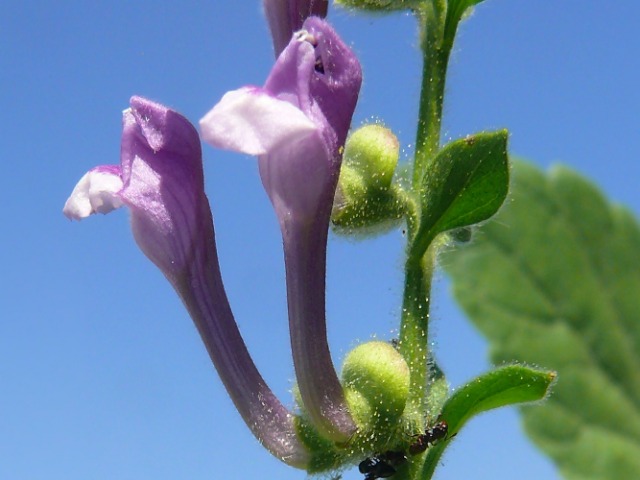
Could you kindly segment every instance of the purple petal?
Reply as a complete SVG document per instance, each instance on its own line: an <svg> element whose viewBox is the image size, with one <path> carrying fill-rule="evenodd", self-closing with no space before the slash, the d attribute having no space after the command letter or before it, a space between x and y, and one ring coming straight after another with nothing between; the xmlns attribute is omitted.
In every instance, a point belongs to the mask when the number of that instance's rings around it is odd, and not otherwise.
<svg viewBox="0 0 640 480"><path fill-rule="evenodd" d="M317 42L315 50L316 56L315 75L311 78L310 87L310 94L322 117L335 136L335 144L330 145L334 156L338 156L338 149L344 145L358 98L362 79L362 73L359 61L353 52L327 23L318 18L311 18L304 22L304 27ZM318 69L322 69L323 74L318 74Z"/></svg>
<svg viewBox="0 0 640 480"><path fill-rule="evenodd" d="M204 186L200 144L197 132L187 119L164 106L133 96L130 108L123 113L123 130L121 152L121 167L99 167L95 173L120 177L122 189L113 195L130 208L132 230L139 247L163 272L175 289L187 308L203 340L211 358L238 411L252 431L271 453L290 465L304 468L308 461L308 453L297 437L292 416L273 394L254 365L236 325L223 286L217 255L213 222Z"/></svg>
<svg viewBox="0 0 640 480"><path fill-rule="evenodd" d="M195 129L184 117L165 107L134 96L131 100L131 108L123 112L123 130L121 150L121 159L124 187L120 195L131 211L131 223L135 239L142 250L163 272L172 282L176 282L190 265L196 241L205 236L207 224L202 215L208 204L204 193L200 143Z"/></svg>
<svg viewBox="0 0 640 480"><path fill-rule="evenodd" d="M361 80L361 71L357 59L325 21L313 17L304 23L306 30L298 32L279 57L263 88L249 87L228 93L200 122L203 138L214 146L260 155L260 170L263 183L280 219L291 217L310 220L332 203L340 167L341 154L357 99Z"/></svg>
<svg viewBox="0 0 640 480"><path fill-rule="evenodd" d="M281 220L293 216L301 218L317 218L320 212L332 204L341 163L341 148L345 142L361 84L361 69L356 57L341 40L333 29L323 20L312 18L304 23L305 30L298 33L279 58L267 79L264 89L275 97L289 101L296 106L319 127L318 135L310 136L305 143L294 143L260 157L260 169L263 182ZM322 222L329 221L329 213L325 212Z"/></svg>
<svg viewBox="0 0 640 480"><path fill-rule="evenodd" d="M328 0L263 0L264 9L273 39L274 49L276 57L282 52L287 45L293 33L299 30L307 18L313 16L326 17L328 8Z"/></svg>
<svg viewBox="0 0 640 480"><path fill-rule="evenodd" d="M282 229L285 257L289 316L292 348L297 381L303 403L313 422L324 434L337 441L348 440L356 428L347 408L342 389L333 365L327 341L325 310L326 245L331 210L341 163L341 154L356 103L361 82L361 70L358 60L328 24L317 18L311 18L304 22L305 32L297 34L298 39L315 46L312 66L307 56L287 54L289 49L296 52L293 40L283 53L264 87L277 97L295 99L297 106L320 127L319 134L299 143L289 150L279 149L259 158L261 177L276 210Z"/></svg>

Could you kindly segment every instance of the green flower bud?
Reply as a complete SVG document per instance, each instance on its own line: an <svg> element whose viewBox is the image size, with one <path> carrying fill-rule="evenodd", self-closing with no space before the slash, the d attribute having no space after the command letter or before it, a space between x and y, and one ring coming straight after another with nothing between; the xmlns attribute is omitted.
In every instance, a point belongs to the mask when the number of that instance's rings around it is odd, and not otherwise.
<svg viewBox="0 0 640 480"><path fill-rule="evenodd" d="M409 391L409 369L404 359L393 346L386 342L375 341L360 345L348 354L343 364L342 379L346 398L351 414L361 430L379 436L395 427L403 414Z"/></svg>
<svg viewBox="0 0 640 480"><path fill-rule="evenodd" d="M399 151L399 143L394 134L388 129L379 125L367 125L354 132L346 142L339 182L332 214L332 222L338 233L372 233L384 231L398 224L404 217L408 207L408 196L399 185L392 181L398 163Z"/></svg>
<svg viewBox="0 0 640 480"><path fill-rule="evenodd" d="M355 175L361 177L363 184L369 188L388 189L398 162L399 152L399 144L395 135L388 129L380 125L365 125L352 133L346 143L343 158L343 166L353 170Z"/></svg>
<svg viewBox="0 0 640 480"><path fill-rule="evenodd" d="M370 11L391 11L398 10L415 9L426 0L335 0L336 4L349 8L355 8Z"/></svg>

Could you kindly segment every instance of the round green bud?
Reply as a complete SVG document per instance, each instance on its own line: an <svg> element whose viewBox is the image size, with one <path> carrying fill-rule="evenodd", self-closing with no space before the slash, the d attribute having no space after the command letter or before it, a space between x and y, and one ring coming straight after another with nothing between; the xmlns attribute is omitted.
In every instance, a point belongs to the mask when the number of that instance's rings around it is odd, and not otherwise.
<svg viewBox="0 0 640 480"><path fill-rule="evenodd" d="M354 174L361 178L361 182L365 187L385 190L389 188L398 162L399 154L399 143L396 136L388 129L380 125L373 124L361 127L350 135L346 143L343 155L343 164L348 170L352 170Z"/></svg>
<svg viewBox="0 0 640 480"><path fill-rule="evenodd" d="M399 224L407 213L409 197L397 181L392 181L398 164L399 150L398 140L390 130L380 125L367 125L355 131L346 142L337 190L332 213L332 221L335 232L343 234L369 234L382 233Z"/></svg>
<svg viewBox="0 0 640 480"><path fill-rule="evenodd" d="M373 432L383 432L397 423L404 411L409 391L409 369L404 359L392 345L386 342L375 341L359 345L347 355L343 365L342 378L346 399L354 419L362 430Z"/></svg>

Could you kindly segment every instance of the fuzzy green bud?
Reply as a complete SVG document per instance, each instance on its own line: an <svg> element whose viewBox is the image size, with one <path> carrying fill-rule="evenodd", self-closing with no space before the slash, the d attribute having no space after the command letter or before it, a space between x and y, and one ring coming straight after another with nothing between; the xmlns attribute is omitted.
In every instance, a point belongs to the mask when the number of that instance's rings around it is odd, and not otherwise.
<svg viewBox="0 0 640 480"><path fill-rule="evenodd" d="M336 0L335 3L341 6L349 8L355 8L363 10L380 12L381 11L388 11L414 9L417 8L425 0Z"/></svg>
<svg viewBox="0 0 640 480"><path fill-rule="evenodd" d="M399 185L392 181L398 163L399 145L397 138L390 130L380 125L367 125L355 131L346 142L339 182L332 214L332 223L339 233L368 233L386 230L393 225L397 225L406 213L408 197Z"/></svg>
<svg viewBox="0 0 640 480"><path fill-rule="evenodd" d="M398 162L399 152L399 143L392 131L380 125L373 124L361 127L350 135L346 143L343 158L343 166L353 170L361 178L364 183L372 188L386 189L390 186L392 178Z"/></svg>
<svg viewBox="0 0 640 480"><path fill-rule="evenodd" d="M363 431L381 435L395 426L404 412L409 390L409 369L404 359L396 349L387 342L373 341L358 346L347 355L343 365L342 380L349 409L359 427Z"/></svg>

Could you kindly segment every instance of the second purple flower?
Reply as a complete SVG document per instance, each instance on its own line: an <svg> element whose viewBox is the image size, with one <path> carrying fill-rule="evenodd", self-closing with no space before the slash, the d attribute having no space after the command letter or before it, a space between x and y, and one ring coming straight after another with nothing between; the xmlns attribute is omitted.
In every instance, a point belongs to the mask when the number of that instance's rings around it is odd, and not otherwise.
<svg viewBox="0 0 640 480"><path fill-rule="evenodd" d="M227 93L221 100L200 122L202 137L213 146L258 156L261 179L279 220L284 244L291 339L298 386L306 410L315 425L324 435L337 441L344 441L352 435L356 428L346 406L341 386L332 363L326 336L325 306L326 243L332 205L340 169L342 151L358 97L362 76L359 62L353 53L326 22L318 18L308 18L281 53L263 87L247 87Z"/></svg>

